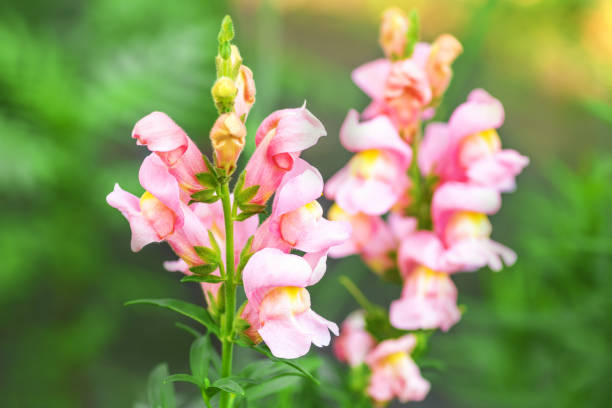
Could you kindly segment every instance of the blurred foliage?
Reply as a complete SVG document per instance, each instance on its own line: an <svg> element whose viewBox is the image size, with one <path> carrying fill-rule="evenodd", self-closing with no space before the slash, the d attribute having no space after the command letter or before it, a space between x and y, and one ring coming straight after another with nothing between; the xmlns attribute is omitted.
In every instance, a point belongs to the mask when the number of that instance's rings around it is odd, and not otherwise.
<svg viewBox="0 0 612 408"><path fill-rule="evenodd" d="M450 336L437 336L431 352L448 363L448 368L437 384L446 388L467 407L608 407L612 396L608 380L612 372L612 253L612 220L609 213L612 200L612 156L607 155L587 162L577 174L560 165L547 174L551 186L545 190L522 191L520 204L509 210L509 217L520 226L515 239L519 260L516 266L494 276L484 272L479 274L481 295L480 299L463 296L462 300L468 304L468 313Z"/></svg>

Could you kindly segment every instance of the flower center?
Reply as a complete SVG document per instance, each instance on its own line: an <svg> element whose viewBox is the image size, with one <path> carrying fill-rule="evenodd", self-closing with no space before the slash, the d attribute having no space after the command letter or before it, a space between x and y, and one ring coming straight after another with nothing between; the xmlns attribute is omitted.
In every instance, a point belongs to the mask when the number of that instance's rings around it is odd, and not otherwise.
<svg viewBox="0 0 612 408"><path fill-rule="evenodd" d="M459 148L459 162L463 167L467 167L474 162L492 155L501 150L501 141L495 129L490 129L467 136L461 142Z"/></svg>
<svg viewBox="0 0 612 408"><path fill-rule="evenodd" d="M468 211L459 211L451 217L445 229L445 236L448 244L452 244L465 239L474 238L488 238L492 231L492 225L485 214Z"/></svg>
<svg viewBox="0 0 612 408"><path fill-rule="evenodd" d="M400 364L409 357L407 352L403 351L399 351L401 352L396 352L391 354L387 356L383 359L382 364L391 366L395 366Z"/></svg>
<svg viewBox="0 0 612 408"><path fill-rule="evenodd" d="M260 305L260 320L262 324L269 319L284 317L288 317L305 312L310 308L310 296L307 290L301 287L287 286L285 287L278 287L271 290L265 295Z"/></svg>
<svg viewBox="0 0 612 408"><path fill-rule="evenodd" d="M171 234L174 230L175 218L175 214L159 200L149 192L145 191L140 200L140 206L141 212L145 218L153 228L158 235L162 239Z"/></svg>
<svg viewBox="0 0 612 408"><path fill-rule="evenodd" d="M355 155L350 161L350 167L351 173L355 176L366 179L372 178L376 174L381 162L384 160L384 155L382 151L375 149L369 149L361 152Z"/></svg>

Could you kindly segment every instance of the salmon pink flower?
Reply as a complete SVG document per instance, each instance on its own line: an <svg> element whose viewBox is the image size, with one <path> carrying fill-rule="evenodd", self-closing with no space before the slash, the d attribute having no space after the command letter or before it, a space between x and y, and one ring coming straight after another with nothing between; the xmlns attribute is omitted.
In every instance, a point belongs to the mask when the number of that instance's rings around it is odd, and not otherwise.
<svg viewBox="0 0 612 408"><path fill-rule="evenodd" d="M335 258L345 257L354 254L360 254L366 264L374 271L379 274L383 274L387 270L395 266L395 260L390 256L392 251L397 250L397 243L390 228L380 216L371 216L363 213L351 214L345 211L335 202L328 212L329 219L335 221L342 221L350 223L352 230L350 238L343 243L333 247L329 250L329 255Z"/></svg>
<svg viewBox="0 0 612 408"><path fill-rule="evenodd" d="M178 182L181 187L190 194L203 189L194 175L207 172L200 150L186 134L169 116L161 112L154 112L137 121L132 132L132 137L137 139L137 145L144 145L158 156Z"/></svg>
<svg viewBox="0 0 612 408"><path fill-rule="evenodd" d="M295 161L303 150L314 145L319 138L326 135L325 129L319 120L304 107L280 110L273 113L262 122L256 133L255 140L257 146L246 167L246 173L245 186L260 185L259 190L251 202L257 204L264 204L271 196L280 184L284 175L292 169Z"/></svg>
<svg viewBox="0 0 612 408"><path fill-rule="evenodd" d="M324 274L321 270L314 270L305 259L299 256L285 253L275 248L266 248L255 253L250 259L243 272L244 289L248 300L243 316L251 325L251 330L257 333L277 358L296 358L308 353L311 343L319 347L328 345L331 339L329 331L338 336L338 328L336 324L323 318L311 310L310 295L305 288L318 282Z"/></svg>
<svg viewBox="0 0 612 408"><path fill-rule="evenodd" d="M400 8L392 7L387 9L383 12L381 25L380 27L379 42L385 54L389 58L399 58L403 56L405 49L407 38L406 38L410 23L405 13Z"/></svg>
<svg viewBox="0 0 612 408"><path fill-rule="evenodd" d="M366 356L375 346L376 342L372 335L367 332L365 326L365 319L363 310L359 310L352 313L348 316L342 324L339 337L333 342L333 350L338 360L348 363L352 367L358 366L364 363Z"/></svg>
<svg viewBox="0 0 612 408"><path fill-rule="evenodd" d="M384 405L395 397L402 403L413 401L423 401L430 390L430 383L422 377L418 367L409 355L416 345L416 338L412 333L396 339L390 339L382 342L368 354L366 361L372 372L367 391L371 398L380 406Z"/></svg>
<svg viewBox="0 0 612 408"><path fill-rule="evenodd" d="M347 240L350 235L350 224L340 221L330 221L322 217L323 209L316 200L322 195L323 187L323 180L318 170L301 159L297 159L294 164L293 169L285 175L275 195L271 215L259 228L254 238L253 249L257 250L266 247L273 247L288 252L293 248L306 252L316 252L327 253L328 249Z"/></svg>
<svg viewBox="0 0 612 408"><path fill-rule="evenodd" d="M501 103L483 90L478 89L471 92L467 101L456 109L447 124L433 123L427 126L424 139L419 152L419 166L424 174L434 173L440 177L442 181L458 181L471 182L481 185L491 187L503 192L515 190L515 178L528 163L529 159L514 150L501 148L501 142L496 130L504 123L504 110Z"/></svg>
<svg viewBox="0 0 612 408"><path fill-rule="evenodd" d="M443 34L435 40L431 47L431 51L427 60L426 67L426 71L433 95L433 98L440 98L446 90L451 79L452 74L451 65L464 49L456 38L449 34Z"/></svg>
<svg viewBox="0 0 612 408"><path fill-rule="evenodd" d="M234 108L237 115L245 122L251 108L255 101L256 90L252 72L246 65L241 65L238 75L235 82L238 92L234 102Z"/></svg>
<svg viewBox="0 0 612 408"><path fill-rule="evenodd" d="M390 322L394 327L405 330L415 330L440 328L442 331L446 331L460 320L461 314L457 306L457 290L450 277L447 273L435 271L423 266L417 266L404 275L404 285L401 298L391 303L390 310Z"/></svg>
<svg viewBox="0 0 612 408"><path fill-rule="evenodd" d="M343 145L347 150L357 153L348 164L332 177L328 182L325 189L325 194L329 199L333 199L346 211L351 214L362 212L369 215L379 215L387 212L404 192L408 184L406 172L411 160L412 154L410 147L401 140L398 133L387 118L383 116L379 116L367 122L358 123L358 112L351 110L348 114L342 126L340 133L340 138Z"/></svg>

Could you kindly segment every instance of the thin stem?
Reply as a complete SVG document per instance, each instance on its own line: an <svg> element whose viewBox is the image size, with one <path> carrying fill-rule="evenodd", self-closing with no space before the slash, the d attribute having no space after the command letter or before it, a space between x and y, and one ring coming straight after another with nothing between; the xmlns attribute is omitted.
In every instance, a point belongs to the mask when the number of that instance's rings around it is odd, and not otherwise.
<svg viewBox="0 0 612 408"><path fill-rule="evenodd" d="M208 395L207 396L205 388L202 388L201 391L202 396L204 401L207 408L212 408Z"/></svg>
<svg viewBox="0 0 612 408"><path fill-rule="evenodd" d="M233 328L236 306L236 292L234 254L233 223L233 210L230 199L229 182L227 181L221 185L221 197L223 208L225 225L226 245L226 280L224 284L225 292L225 303L224 314L222 320L221 334L222 350L222 377L229 377L232 373L233 345ZM231 407L233 399L232 395L225 391L221 391L220 408L226 408Z"/></svg>
<svg viewBox="0 0 612 408"><path fill-rule="evenodd" d="M359 304L366 312L374 309L373 305L365 296L352 280L346 276L340 276L339 279L340 283L344 286Z"/></svg>

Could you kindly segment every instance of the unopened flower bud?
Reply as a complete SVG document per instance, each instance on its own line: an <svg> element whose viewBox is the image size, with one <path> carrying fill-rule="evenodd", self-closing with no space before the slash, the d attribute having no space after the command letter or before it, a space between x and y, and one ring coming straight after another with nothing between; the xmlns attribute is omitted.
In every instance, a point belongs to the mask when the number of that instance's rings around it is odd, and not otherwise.
<svg viewBox="0 0 612 408"><path fill-rule="evenodd" d="M211 91L216 106L220 113L224 113L228 112L232 110L235 98L238 92L238 90L234 82L231 78L224 76L217 79Z"/></svg>
<svg viewBox="0 0 612 408"><path fill-rule="evenodd" d="M226 170L228 173L235 169L237 160L245 144L245 140L247 131L245 126L236 113L232 112L223 114L217 119L210 133L210 137L216 156L217 166Z"/></svg>
<svg viewBox="0 0 612 408"><path fill-rule="evenodd" d="M255 101L256 90L252 72L246 65L240 65L239 72L235 83L238 89L238 93L235 102L234 107L236 112L241 119L246 120L246 117Z"/></svg>
<svg viewBox="0 0 612 408"><path fill-rule="evenodd" d="M426 72L431 86L434 99L440 97L446 90L451 79L452 73L451 66L455 59L461 54L463 50L462 46L456 38L448 34L443 34L436 39L432 45L430 54L426 64Z"/></svg>
<svg viewBox="0 0 612 408"><path fill-rule="evenodd" d="M379 40L381 46L386 56L393 59L402 58L406 44L409 25L409 20L405 13L400 9L396 7L392 7L385 10L382 17L382 21L380 29Z"/></svg>

